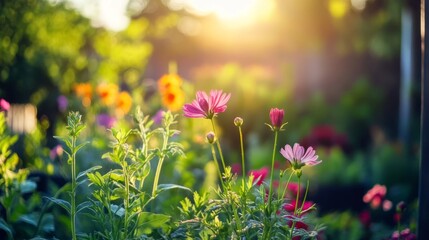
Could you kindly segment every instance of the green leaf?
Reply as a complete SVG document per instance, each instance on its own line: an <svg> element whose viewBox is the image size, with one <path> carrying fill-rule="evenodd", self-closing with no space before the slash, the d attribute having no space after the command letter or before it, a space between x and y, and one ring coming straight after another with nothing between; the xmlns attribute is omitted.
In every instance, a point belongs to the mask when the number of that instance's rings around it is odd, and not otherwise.
<svg viewBox="0 0 429 240"><path fill-rule="evenodd" d="M82 177L86 175L91 172L95 171L102 168L103 167L96 165L98 166L94 166L86 170L81 172L77 175L76 180L77 180Z"/></svg>
<svg viewBox="0 0 429 240"><path fill-rule="evenodd" d="M186 187L180 185L172 184L159 184L157 190L157 194L158 194L164 191L174 189L180 189L185 190L191 192L192 192L192 190Z"/></svg>
<svg viewBox="0 0 429 240"><path fill-rule="evenodd" d="M25 214L20 217L18 221L24 222L29 224L35 227L37 226L39 216L35 214Z"/></svg>
<svg viewBox="0 0 429 240"><path fill-rule="evenodd" d="M89 201L85 201L85 202L80 203L77 207L76 213L80 213L78 212L82 211L87 208L91 206L93 204Z"/></svg>
<svg viewBox="0 0 429 240"><path fill-rule="evenodd" d="M121 207L120 207L117 205L111 204L110 207L111 211L115 214L120 217L123 217L125 214L125 209Z"/></svg>
<svg viewBox="0 0 429 240"><path fill-rule="evenodd" d="M138 227L137 227L141 232L146 234L150 234L154 229L164 227L166 223L170 220L171 217L167 215L162 214L158 214L147 212L143 212L139 215L138 222Z"/></svg>
<svg viewBox="0 0 429 240"><path fill-rule="evenodd" d="M13 239L13 235L12 230L6 222L1 218L0 219L0 229L4 230L6 232L8 239Z"/></svg>
<svg viewBox="0 0 429 240"><path fill-rule="evenodd" d="M60 206L65 209L68 213L69 215L71 212L71 208L70 203L64 200L55 198L53 197L46 197L48 200Z"/></svg>
<svg viewBox="0 0 429 240"><path fill-rule="evenodd" d="M75 147L75 152L77 152L83 147L89 143L87 140L86 142L84 142L80 144Z"/></svg>
<svg viewBox="0 0 429 240"><path fill-rule="evenodd" d="M92 172L88 173L87 174L88 179L92 182L90 183L92 183L98 186L102 186L104 183L104 179L99 172L91 173Z"/></svg>

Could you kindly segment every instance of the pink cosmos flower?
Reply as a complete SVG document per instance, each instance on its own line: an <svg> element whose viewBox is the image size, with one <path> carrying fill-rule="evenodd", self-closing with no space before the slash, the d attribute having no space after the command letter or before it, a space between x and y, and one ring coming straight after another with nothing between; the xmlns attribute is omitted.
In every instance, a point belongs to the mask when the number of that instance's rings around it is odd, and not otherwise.
<svg viewBox="0 0 429 240"><path fill-rule="evenodd" d="M198 91L196 95L196 99L190 104L185 104L183 108L184 116L191 118L202 118L211 119L219 113L221 113L225 111L227 107L226 104L230 98L230 94L223 93L222 90L210 90L210 97L204 92Z"/></svg>
<svg viewBox="0 0 429 240"><path fill-rule="evenodd" d="M253 175L254 177L253 182L257 181L256 183L259 187L265 179L268 174L269 170L267 167L264 167L258 170L254 170L250 171L249 175Z"/></svg>
<svg viewBox="0 0 429 240"><path fill-rule="evenodd" d="M295 143L293 147L293 150L292 148L288 143L283 150L283 147L280 152L287 160L291 163L294 170L298 170L302 167L306 165L307 165L311 166L316 165L322 162L321 160L317 160L319 155L315 155L315 149L314 151L312 147L309 147L305 152L305 148L301 146L297 143Z"/></svg>
<svg viewBox="0 0 429 240"><path fill-rule="evenodd" d="M284 116L284 111L283 109L273 108L270 111L270 118L272 126L276 129L280 129L281 128Z"/></svg>
<svg viewBox="0 0 429 240"><path fill-rule="evenodd" d="M1 99L0 100L0 112L4 111L8 111L10 107L10 106L9 102L5 101L7 100Z"/></svg>

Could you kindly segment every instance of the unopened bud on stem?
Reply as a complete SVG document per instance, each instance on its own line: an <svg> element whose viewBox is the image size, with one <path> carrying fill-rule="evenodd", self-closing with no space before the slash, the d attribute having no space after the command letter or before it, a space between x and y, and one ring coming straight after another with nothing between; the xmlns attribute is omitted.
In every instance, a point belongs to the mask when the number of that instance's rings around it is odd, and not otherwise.
<svg viewBox="0 0 429 240"><path fill-rule="evenodd" d="M206 136L208 143L213 144L216 142L216 137L214 133L212 132L208 132Z"/></svg>

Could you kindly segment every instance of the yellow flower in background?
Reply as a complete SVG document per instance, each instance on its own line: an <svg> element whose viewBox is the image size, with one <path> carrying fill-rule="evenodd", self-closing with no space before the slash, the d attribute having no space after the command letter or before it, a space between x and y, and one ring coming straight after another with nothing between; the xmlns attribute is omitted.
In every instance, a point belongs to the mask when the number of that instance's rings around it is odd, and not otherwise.
<svg viewBox="0 0 429 240"><path fill-rule="evenodd" d="M116 111L117 115L122 117L122 116L126 114L130 111L132 104L132 98L128 92L123 91L119 93L116 106Z"/></svg>
<svg viewBox="0 0 429 240"><path fill-rule="evenodd" d="M118 94L118 87L116 84L108 83L102 83L98 85L96 90L103 104L108 105L112 105L116 103L116 101Z"/></svg>
<svg viewBox="0 0 429 240"><path fill-rule="evenodd" d="M170 89L175 88L179 88L182 84L182 79L176 74L165 74L159 79L158 84L159 89L161 93L162 93L169 90Z"/></svg>
<svg viewBox="0 0 429 240"><path fill-rule="evenodd" d="M82 98L82 103L84 107L89 107L90 103L91 105L92 91L92 86L88 83L79 83L74 86L74 90L77 96L81 98Z"/></svg>
<svg viewBox="0 0 429 240"><path fill-rule="evenodd" d="M171 88L168 90L161 93L163 105L171 111L173 112L181 109L184 103L184 93L180 88L176 87L175 88Z"/></svg>

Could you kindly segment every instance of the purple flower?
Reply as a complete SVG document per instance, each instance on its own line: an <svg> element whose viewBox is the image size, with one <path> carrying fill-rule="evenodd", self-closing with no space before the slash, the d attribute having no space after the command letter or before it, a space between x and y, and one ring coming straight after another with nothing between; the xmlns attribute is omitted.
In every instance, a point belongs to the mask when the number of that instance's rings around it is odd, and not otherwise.
<svg viewBox="0 0 429 240"><path fill-rule="evenodd" d="M65 112L67 108L68 104L67 96L66 98L64 95L60 95L57 99L57 101L58 107L61 112Z"/></svg>
<svg viewBox="0 0 429 240"><path fill-rule="evenodd" d="M110 116L107 114L99 114L97 117L97 124L98 124L107 128L112 128L115 123L116 123L116 119L115 118Z"/></svg>
<svg viewBox="0 0 429 240"><path fill-rule="evenodd" d="M196 99L190 104L185 104L183 108L184 116L191 118L202 118L211 119L219 113L221 113L225 111L227 107L226 104L230 98L230 94L223 93L222 90L210 90L210 97L204 92L198 91L196 95Z"/></svg>
<svg viewBox="0 0 429 240"><path fill-rule="evenodd" d="M5 101L7 100L1 99L0 100L0 112L4 111L8 111L10 107L10 106L9 102Z"/></svg>
<svg viewBox="0 0 429 240"><path fill-rule="evenodd" d="M312 166L321 163L321 160L317 160L319 155L315 155L315 149L314 151L312 147L309 147L305 152L305 148L301 146L297 143L295 143L292 150L292 147L288 144L283 148L281 149L280 153L291 163L294 170L298 170L302 167L306 165Z"/></svg>
<svg viewBox="0 0 429 240"><path fill-rule="evenodd" d="M50 157L53 161L56 157L62 156L63 152L63 149L61 145L58 145L56 146L50 150Z"/></svg>
<svg viewBox="0 0 429 240"><path fill-rule="evenodd" d="M155 124L159 125L162 124L163 117L165 112L163 110L159 110L153 117L152 120L153 120Z"/></svg>
<svg viewBox="0 0 429 240"><path fill-rule="evenodd" d="M282 126L284 114L284 110L283 109L273 108L270 111L270 116L272 127L275 129L280 129Z"/></svg>

